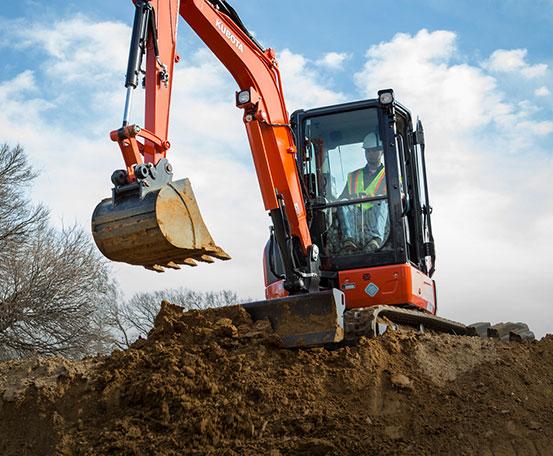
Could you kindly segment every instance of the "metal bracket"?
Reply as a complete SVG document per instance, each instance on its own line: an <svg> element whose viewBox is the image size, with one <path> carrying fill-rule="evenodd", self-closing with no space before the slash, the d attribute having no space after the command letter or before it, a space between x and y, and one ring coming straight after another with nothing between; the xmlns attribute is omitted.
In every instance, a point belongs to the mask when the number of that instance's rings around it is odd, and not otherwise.
<svg viewBox="0 0 553 456"><path fill-rule="evenodd" d="M112 202L114 206L122 199L127 197L132 194L138 194L141 200L149 193L158 190L168 183L172 182L173 176L172 167L166 158L159 160L155 167L152 163L135 165L134 169L134 173L136 177L136 181L121 185L115 185L112 191ZM114 174L118 172L117 170Z"/></svg>

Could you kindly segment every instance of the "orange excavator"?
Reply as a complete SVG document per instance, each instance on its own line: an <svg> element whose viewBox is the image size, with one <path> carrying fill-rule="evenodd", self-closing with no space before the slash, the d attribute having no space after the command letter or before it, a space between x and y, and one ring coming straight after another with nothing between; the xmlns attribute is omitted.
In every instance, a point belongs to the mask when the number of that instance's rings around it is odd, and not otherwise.
<svg viewBox="0 0 553 456"><path fill-rule="evenodd" d="M529 329L516 324L492 327L484 323L468 326L436 316L435 254L425 162L424 132L420 120L414 124L409 110L399 103L390 89L379 91L375 99L297 111L289 117L284 100L282 82L274 50L262 48L226 0L135 0L135 14L125 86L127 93L122 126L109 135L122 151L125 168L112 173L112 196L98 204L92 218L92 232L98 248L108 259L146 267L156 272L231 258L214 242L203 221L188 179L173 181L173 170L167 158L169 114L174 67L179 58L176 52L178 16L183 18L230 72L239 86L235 102L242 112L264 203L273 223L264 254L266 301L243 304L254 320L268 319L286 347L334 344L379 334L388 329L407 326L457 334L480 334L494 332L499 337L530 338ZM146 93L144 127L129 124L133 92L142 83Z"/></svg>

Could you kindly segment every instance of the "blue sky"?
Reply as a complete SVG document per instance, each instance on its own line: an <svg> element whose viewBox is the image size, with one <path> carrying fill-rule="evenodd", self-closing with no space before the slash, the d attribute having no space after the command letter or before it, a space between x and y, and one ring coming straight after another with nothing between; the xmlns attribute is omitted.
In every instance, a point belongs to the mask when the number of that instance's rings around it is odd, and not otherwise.
<svg viewBox="0 0 553 456"><path fill-rule="evenodd" d="M232 3L261 43L278 51L289 111L374 96L379 88L394 87L400 100L423 118L429 151L429 170L438 254L438 291L443 315L462 320L529 320L540 333L553 332L551 269L553 218L553 60L549 39L553 24L553 1L401 1L236 0ZM0 13L0 142L22 143L40 174L34 196L51 207L54 224L77 222L86 227L95 204L110 193L109 175L122 164L119 152L106 135L119 125L123 106L123 82L133 9L130 1L48 1L24 0L10 3ZM268 219L263 208L239 111L233 105L235 82L181 20L178 50L183 58L176 71L171 124L171 159L180 177L189 176L215 240L235 257L231 262L160 275L127 266L113 265L125 293L182 285L202 290L229 288L252 298L263 297L261 253L268 231ZM142 108L137 102L133 116L140 123ZM220 183L214 190L211 180L217 174Z"/></svg>
<svg viewBox="0 0 553 456"><path fill-rule="evenodd" d="M256 32L264 42L278 49L288 48L292 49L301 48L303 54L313 58L329 49L337 49L354 54L358 59L362 58L361 50L373 44L390 39L397 32L415 33L422 28L453 30L460 34L460 45L470 59L485 56L499 48L526 48L532 50L532 57L538 61L552 62L547 38L553 26L553 3L549 0L523 1L508 0L484 1L473 0L460 2L432 0L422 1L400 0L392 3L385 1L369 1L303 0L299 1L283 0L277 2L266 0L238 0L233 3L248 27ZM46 3L34 0L24 0L10 3L3 10L3 16L11 19L24 18L35 21L54 21L82 13L92 20L112 20L130 23L132 16L132 6L130 1L97 0L93 2L54 0ZM4 61L2 68L2 76L9 75L8 63ZM182 26L181 37L190 39L190 33Z"/></svg>
<svg viewBox="0 0 553 456"><path fill-rule="evenodd" d="M477 63L485 59L496 49L529 49L528 61L544 63L552 67L553 59L546 38L553 27L553 0L543 0L518 2L513 0L448 2L435 0L417 1L401 0L396 2L376 1L338 2L334 0L271 1L263 0L241 0L233 3L246 24L265 45L278 49L289 49L315 60L330 49L349 54L350 58L344 63L345 70L353 71L363 64L365 51L369 46L392 39L397 32L413 34L424 28L431 30L450 30L458 34L456 45L460 51L454 58L458 61ZM84 16L92 21L119 21L130 25L133 12L131 2L103 0L91 2L55 0L50 2L25 0L18 2L11 2L0 17L22 21L23 27L30 23L54 23L64 18ZM0 68L0 78L7 79L28 68L39 68L44 57L41 50L26 49L26 53L4 45L2 52L4 58ZM179 50L183 53L204 46L188 27L180 27ZM359 96L352 88L351 79L341 77L332 79L332 87L347 94L353 100ZM502 83L516 97L522 88L506 79ZM543 104L542 118L551 117L551 102Z"/></svg>
<svg viewBox="0 0 553 456"><path fill-rule="evenodd" d="M545 38L553 25L552 1L548 0L522 1L508 0L482 1L474 0L459 2L434 0L420 1L399 0L392 4L386 1L371 1L303 0L299 1L283 0L276 2L268 0L239 0L232 3L248 26L255 30L274 46L292 48L300 40L307 53L337 47L337 40L347 50L354 52L362 46L391 38L398 31L413 33L422 28L455 30L463 34L463 42L468 48L487 53L496 48L524 47L532 49L538 59L549 59ZM99 0L92 2L55 0L48 2L40 2L36 0L24 0L11 3L2 11L6 18L24 17L35 20L54 20L74 14L85 14L94 20L110 20L128 21L131 9L130 2L121 1ZM317 40L306 39L316 34Z"/></svg>

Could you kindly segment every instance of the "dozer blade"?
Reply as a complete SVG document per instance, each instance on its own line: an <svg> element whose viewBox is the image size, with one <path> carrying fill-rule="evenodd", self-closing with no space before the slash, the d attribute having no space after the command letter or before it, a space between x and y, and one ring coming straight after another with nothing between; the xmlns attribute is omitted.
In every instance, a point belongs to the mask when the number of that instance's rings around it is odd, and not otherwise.
<svg viewBox="0 0 553 456"><path fill-rule="evenodd" d="M134 265L141 265L154 271L163 272L164 268L179 269L181 265L196 266L196 261L211 263L215 258L227 261L231 257L215 244L201 216L195 197L188 178L173 182L169 182L154 190L146 191L141 187L139 192L132 189L126 194L120 190L112 198L103 200L96 208L92 217L92 233L99 250L109 259Z"/></svg>
<svg viewBox="0 0 553 456"><path fill-rule="evenodd" d="M279 338L281 346L287 348L314 347L341 342L344 337L344 325L343 316L345 308L345 301L344 294L338 289L328 291L305 294L276 299L242 304L254 321L268 319L273 329Z"/></svg>

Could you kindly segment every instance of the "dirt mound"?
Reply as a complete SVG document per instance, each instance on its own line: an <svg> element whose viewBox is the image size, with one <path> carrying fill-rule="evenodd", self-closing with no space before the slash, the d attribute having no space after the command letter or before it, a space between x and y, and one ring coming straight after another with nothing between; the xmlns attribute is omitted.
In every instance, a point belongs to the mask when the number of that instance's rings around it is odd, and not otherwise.
<svg viewBox="0 0 553 456"><path fill-rule="evenodd" d="M533 343L506 343L454 336L394 333L377 339L364 339L356 346L337 349L278 350L268 322L252 323L247 313L239 307L184 313L177 307L165 303L147 340L138 340L129 351L115 351L111 356L75 362L54 358L37 358L0 364L0 455L99 455L266 454L341 455L345 454L374 455L418 454L553 455L553 336Z"/></svg>

